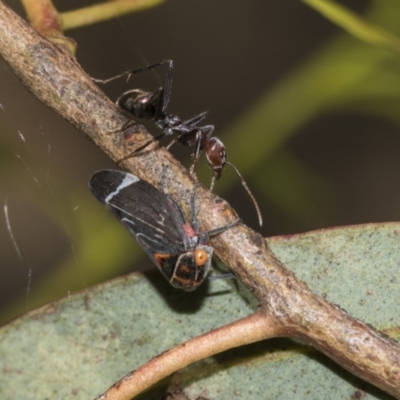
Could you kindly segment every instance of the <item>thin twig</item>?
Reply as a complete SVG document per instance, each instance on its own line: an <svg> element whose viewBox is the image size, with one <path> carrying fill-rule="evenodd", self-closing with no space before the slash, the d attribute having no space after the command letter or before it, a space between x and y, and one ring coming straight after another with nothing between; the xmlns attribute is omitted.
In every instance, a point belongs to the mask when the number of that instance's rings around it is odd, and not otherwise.
<svg viewBox="0 0 400 400"><path fill-rule="evenodd" d="M163 2L165 0L125 0L121 1L116 1L103 3L59 14L62 22L62 28L65 30L72 29L97 23L130 13L147 9L155 6Z"/></svg>
<svg viewBox="0 0 400 400"><path fill-rule="evenodd" d="M279 325L276 324L272 318L267 318L258 312L253 315L235 322L213 330L179 345L172 349L161 354L148 362L144 365L128 374L122 379L109 388L107 392L97 397L96 400L128 400L139 394L167 376L184 367L195 362L226 350L265 339L279 336L280 332Z"/></svg>
<svg viewBox="0 0 400 400"><path fill-rule="evenodd" d="M53 4L51 0L43 0L39 1L35 0L22 0L25 9L30 23L33 28L43 36L55 43L64 47L69 50L72 54L75 53L76 48L76 44L74 40L63 35L60 16Z"/></svg>
<svg viewBox="0 0 400 400"><path fill-rule="evenodd" d="M335 1L321 0L301 0L319 12L332 22L336 24L357 38L365 42L370 44L387 48L398 53L400 52L400 41L398 37L390 32L381 27L366 20L366 19Z"/></svg>

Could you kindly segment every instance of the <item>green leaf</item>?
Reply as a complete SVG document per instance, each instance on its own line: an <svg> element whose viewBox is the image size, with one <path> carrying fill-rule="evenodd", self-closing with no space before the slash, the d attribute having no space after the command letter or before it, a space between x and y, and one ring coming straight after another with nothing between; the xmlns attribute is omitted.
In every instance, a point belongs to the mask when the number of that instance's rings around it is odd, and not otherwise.
<svg viewBox="0 0 400 400"><path fill-rule="evenodd" d="M163 351L192 337L250 314L257 308L257 302L246 289L233 280L217 280L201 286L197 292L186 293L172 288L159 273L146 275L134 274L92 288L32 312L2 328L0 332L0 394L2 399L91 399L127 373ZM400 261L400 223L388 223L321 230L300 235L271 238L268 242L275 254L316 292L345 308L350 314L399 337L398 321L400 313L398 268ZM179 372L155 389L143 395L141 399L158 399L170 383L183 387L190 396L202 395L214 399L287 399L292 397L312 399L351 398L361 388L369 393L371 398L391 398L347 373L323 355L309 347L284 339L275 339L232 350L195 364Z"/></svg>
<svg viewBox="0 0 400 400"><path fill-rule="evenodd" d="M314 8L334 23L340 26L359 39L371 44L386 47L397 52L400 52L400 40L394 35L384 29L369 22L350 10L340 5L333 1L325 0L303 0L303 2Z"/></svg>

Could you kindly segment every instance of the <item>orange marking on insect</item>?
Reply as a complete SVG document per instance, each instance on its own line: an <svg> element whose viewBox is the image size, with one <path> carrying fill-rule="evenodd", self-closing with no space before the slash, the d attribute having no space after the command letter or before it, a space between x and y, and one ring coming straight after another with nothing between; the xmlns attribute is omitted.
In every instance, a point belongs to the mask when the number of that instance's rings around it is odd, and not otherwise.
<svg viewBox="0 0 400 400"><path fill-rule="evenodd" d="M194 257L196 264L197 267L201 267L205 265L207 262L209 257L206 251L202 249L196 249L194 252Z"/></svg>

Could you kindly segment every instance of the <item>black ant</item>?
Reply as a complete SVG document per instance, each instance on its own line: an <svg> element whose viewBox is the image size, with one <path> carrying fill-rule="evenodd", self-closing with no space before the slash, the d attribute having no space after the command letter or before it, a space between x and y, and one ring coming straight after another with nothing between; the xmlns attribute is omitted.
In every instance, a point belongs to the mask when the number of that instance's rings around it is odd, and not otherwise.
<svg viewBox="0 0 400 400"><path fill-rule="evenodd" d="M165 86L160 88L153 92L150 92L138 89L129 90L123 94L117 99L116 103L126 116L130 118L135 117L143 119L152 119L163 132L156 136L150 141L141 146L119 161L123 161L145 148L151 143L159 140L166 136L177 134L177 137L165 148L169 149L175 143L194 147L193 157L194 161L189 171L193 176L196 165L201 154L204 151L208 165L212 168L214 172L210 187L211 192L212 191L216 180L220 179L223 170L226 164L230 165L234 169L241 180L243 186L248 193L254 204L258 216L260 227L263 223L261 213L258 204L255 199L243 177L238 170L232 163L228 162L225 147L221 140L212 135L214 130L214 125L197 126L207 116L207 112L203 112L187 120L183 120L176 115L167 113L167 108L170 98L172 84L173 60L164 60L158 63L150 65L140 69L130 70L106 80L101 80L93 79L98 82L106 83L127 75L129 79L132 74L150 70L161 66L167 64L167 70ZM132 121L128 121L117 131L123 131Z"/></svg>

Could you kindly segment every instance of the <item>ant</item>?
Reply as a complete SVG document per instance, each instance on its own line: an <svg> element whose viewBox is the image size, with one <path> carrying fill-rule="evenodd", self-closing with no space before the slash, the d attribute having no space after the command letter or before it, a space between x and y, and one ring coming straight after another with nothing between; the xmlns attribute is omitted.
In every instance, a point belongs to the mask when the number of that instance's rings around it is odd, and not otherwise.
<svg viewBox="0 0 400 400"><path fill-rule="evenodd" d="M197 125L208 115L207 110L187 120L183 120L176 115L167 113L167 108L170 98L172 83L173 60L164 60L160 62L138 69L128 71L105 80L94 80L102 83L106 83L127 75L129 79L132 74L147 71L167 64L167 72L164 86L153 92L146 91L139 89L133 89L124 93L117 99L116 104L128 118L136 117L143 119L153 119L162 132L118 162L123 161L145 148L154 141L159 141L165 136L177 134L176 138L171 141L166 148L168 149L175 143L194 147L193 157L194 161L189 172L194 176L194 171L200 155L204 151L208 165L214 170L210 188L212 192L216 180L220 179L223 170L226 164L230 165L235 171L240 179L243 186L252 200L258 216L260 227L263 222L258 204L240 172L232 163L228 162L225 147L221 140L212 135L214 130L214 125ZM122 131L132 123L129 119L118 131Z"/></svg>

